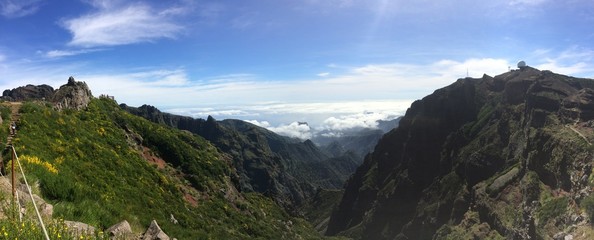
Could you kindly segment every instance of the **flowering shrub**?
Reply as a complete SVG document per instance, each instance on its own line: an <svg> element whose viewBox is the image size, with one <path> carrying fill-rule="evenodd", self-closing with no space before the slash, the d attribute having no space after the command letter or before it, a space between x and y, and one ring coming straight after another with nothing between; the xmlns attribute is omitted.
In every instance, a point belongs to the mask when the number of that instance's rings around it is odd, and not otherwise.
<svg viewBox="0 0 594 240"><path fill-rule="evenodd" d="M39 158L35 156L23 155L24 156L20 156L19 159L22 163L27 164L32 164L40 166L47 170L49 172L55 174L59 173L58 172L57 168L52 164L39 159Z"/></svg>

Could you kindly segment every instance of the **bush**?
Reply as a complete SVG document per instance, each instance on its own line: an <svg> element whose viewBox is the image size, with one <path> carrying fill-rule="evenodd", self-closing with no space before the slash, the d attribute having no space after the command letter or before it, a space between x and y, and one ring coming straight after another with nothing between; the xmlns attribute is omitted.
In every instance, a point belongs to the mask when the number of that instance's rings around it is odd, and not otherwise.
<svg viewBox="0 0 594 240"><path fill-rule="evenodd" d="M594 223L594 194L592 194L582 200L581 205L585 210L589 218L591 223Z"/></svg>

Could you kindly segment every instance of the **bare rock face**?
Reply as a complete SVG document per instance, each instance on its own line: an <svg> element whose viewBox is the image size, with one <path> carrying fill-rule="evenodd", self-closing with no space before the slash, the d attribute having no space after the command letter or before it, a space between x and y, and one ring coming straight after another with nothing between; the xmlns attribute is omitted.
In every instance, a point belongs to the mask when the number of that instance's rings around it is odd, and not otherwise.
<svg viewBox="0 0 594 240"><path fill-rule="evenodd" d="M55 105L55 108L59 110L68 109L81 110L86 108L90 102L93 97L91 92L88 86L85 82L79 82L75 81L73 77L70 77L67 84L62 86L57 90L53 96L52 101Z"/></svg>
<svg viewBox="0 0 594 240"><path fill-rule="evenodd" d="M153 220L150 225L149 227L144 234L142 239L145 240L170 240L170 238L159 226L156 221L157 220Z"/></svg>

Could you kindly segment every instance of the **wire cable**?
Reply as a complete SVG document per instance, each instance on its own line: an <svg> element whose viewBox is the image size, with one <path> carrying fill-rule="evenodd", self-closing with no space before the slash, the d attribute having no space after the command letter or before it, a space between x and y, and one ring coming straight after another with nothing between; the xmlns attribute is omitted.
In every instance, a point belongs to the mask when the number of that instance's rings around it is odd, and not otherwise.
<svg viewBox="0 0 594 240"><path fill-rule="evenodd" d="M22 174L24 181L28 191L35 210L40 223L42 229L44 233L45 237L46 240L50 240L50 239L40 213L38 209L32 193L31 188L28 183L22 167L15 149L14 150L14 146L12 146L12 151L13 151L20 170Z"/></svg>

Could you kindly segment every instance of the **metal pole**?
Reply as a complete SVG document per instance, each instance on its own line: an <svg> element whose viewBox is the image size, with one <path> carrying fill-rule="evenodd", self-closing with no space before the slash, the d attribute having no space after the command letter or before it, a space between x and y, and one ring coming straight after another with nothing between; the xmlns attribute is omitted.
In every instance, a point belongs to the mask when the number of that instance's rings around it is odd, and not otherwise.
<svg viewBox="0 0 594 240"><path fill-rule="evenodd" d="M13 199L14 199L16 195L15 182L15 165L14 167L15 155L14 148L11 147L12 156L11 167L11 177L12 189L12 193Z"/></svg>

